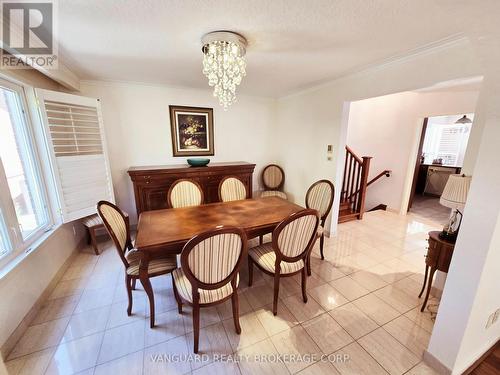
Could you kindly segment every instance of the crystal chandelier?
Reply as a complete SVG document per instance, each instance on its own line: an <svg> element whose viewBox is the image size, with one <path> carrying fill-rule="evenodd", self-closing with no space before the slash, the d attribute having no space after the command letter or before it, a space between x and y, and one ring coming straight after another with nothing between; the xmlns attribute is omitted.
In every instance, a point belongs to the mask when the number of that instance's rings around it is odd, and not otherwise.
<svg viewBox="0 0 500 375"><path fill-rule="evenodd" d="M206 34L202 39L203 65L203 73L208 79L209 86L214 86L213 96L218 97L220 105L226 110L232 104L236 101L236 87L241 83L242 79L246 74L245 68L246 64L244 57L246 50L247 42L244 37L236 33L228 31L217 31Z"/></svg>

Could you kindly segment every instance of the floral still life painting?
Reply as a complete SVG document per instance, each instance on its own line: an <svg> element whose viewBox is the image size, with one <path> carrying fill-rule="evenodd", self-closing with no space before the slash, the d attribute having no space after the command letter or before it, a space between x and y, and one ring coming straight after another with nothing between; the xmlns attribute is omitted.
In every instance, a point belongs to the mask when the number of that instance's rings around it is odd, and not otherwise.
<svg viewBox="0 0 500 375"><path fill-rule="evenodd" d="M213 122L213 108L208 108L177 106L169 106L170 112L171 132L173 156L205 156L214 155Z"/></svg>

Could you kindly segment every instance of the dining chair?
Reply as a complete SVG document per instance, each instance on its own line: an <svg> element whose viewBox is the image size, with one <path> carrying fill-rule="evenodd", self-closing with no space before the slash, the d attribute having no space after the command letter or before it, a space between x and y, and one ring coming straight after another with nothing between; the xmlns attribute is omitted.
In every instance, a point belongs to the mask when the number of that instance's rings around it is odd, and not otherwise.
<svg viewBox="0 0 500 375"><path fill-rule="evenodd" d="M201 187L197 181L186 179L179 179L174 182L169 189L168 194L168 206L172 208L178 208L182 207L195 206L203 204L204 199L204 195Z"/></svg>
<svg viewBox="0 0 500 375"><path fill-rule="evenodd" d="M279 197L286 200L288 199L287 195L284 192L276 190L265 190L261 192L260 197L270 197L274 196Z"/></svg>
<svg viewBox="0 0 500 375"><path fill-rule="evenodd" d="M272 241L257 246L250 249L248 253L249 281L249 287L253 282L253 268L254 264L263 272L274 277L273 315L277 315L277 308L279 292L280 277L289 277L298 273L302 273L302 295L304 303L307 303L306 284L306 261L312 248L316 239L316 234L319 223L319 215L316 209L306 209L292 214L282 221L275 229L272 234Z"/></svg>
<svg viewBox="0 0 500 375"><path fill-rule="evenodd" d="M320 239L320 247L321 259L324 259L323 249L324 245L324 227L326 219L330 212L334 198L334 185L329 180L323 179L311 185L307 192L305 201L306 207L315 209L319 212L321 220L317 235ZM308 273L310 276L310 265L308 265Z"/></svg>
<svg viewBox="0 0 500 375"><path fill-rule="evenodd" d="M125 283L128 299L127 315L131 315L133 301L132 300L132 290L135 289L136 280L139 279L139 268L141 257L141 253L133 247L130 234L129 218L127 214L111 202L103 201L99 201L97 205L97 211L114 243L114 246L125 268ZM177 264L175 255L171 255L156 259L149 260L148 273L149 277L154 277L169 273L177 268ZM154 323L154 311L151 311L150 318Z"/></svg>
<svg viewBox="0 0 500 375"><path fill-rule="evenodd" d="M263 187L264 185L264 190L281 190L284 184L285 175L283 169L279 166L275 164L270 164L265 167L262 172L261 176L262 182Z"/></svg>
<svg viewBox="0 0 500 375"><path fill-rule="evenodd" d="M218 191L219 195L219 201L224 202L246 199L248 195L246 186L239 178L232 176L227 176L221 180Z"/></svg>
<svg viewBox="0 0 500 375"><path fill-rule="evenodd" d="M242 260L247 252L247 238L245 233L241 228L221 226L213 230L198 234L187 242L181 252L181 267L172 272L174 294L178 305L178 311L182 314L182 304L185 303L192 306L194 339L194 353L198 353L199 342L200 308L216 305L231 299L235 329L237 334L242 333L239 321L239 306L238 297L239 271Z"/></svg>

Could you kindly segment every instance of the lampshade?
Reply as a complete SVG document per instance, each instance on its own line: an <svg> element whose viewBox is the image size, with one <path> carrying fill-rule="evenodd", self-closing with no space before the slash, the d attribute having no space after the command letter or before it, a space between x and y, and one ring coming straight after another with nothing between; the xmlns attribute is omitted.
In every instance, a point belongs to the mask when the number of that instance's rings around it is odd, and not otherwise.
<svg viewBox="0 0 500 375"><path fill-rule="evenodd" d="M467 176L458 174L451 174L449 178L442 194L440 198L440 204L446 207L457 209L462 209L465 204L470 186L471 176Z"/></svg>

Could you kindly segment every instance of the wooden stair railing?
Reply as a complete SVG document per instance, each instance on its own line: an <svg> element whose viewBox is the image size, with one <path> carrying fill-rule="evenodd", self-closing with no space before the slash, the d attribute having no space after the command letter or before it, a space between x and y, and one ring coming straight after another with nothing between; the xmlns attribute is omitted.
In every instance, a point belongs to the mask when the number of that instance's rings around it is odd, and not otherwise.
<svg viewBox="0 0 500 375"><path fill-rule="evenodd" d="M368 178L370 167L370 162L372 157L366 156L359 158L347 145L346 147L344 174L340 199L339 222L343 222L355 219L362 219L365 209L365 203L367 187L385 175L388 177L392 174L390 170L384 170L368 182Z"/></svg>
<svg viewBox="0 0 500 375"><path fill-rule="evenodd" d="M367 187L379 179L384 176L389 177L391 177L390 176L392 172L391 170L385 170L381 172L376 176L374 177L367 183ZM347 197L348 200L354 196L355 194L359 193L360 190L358 189L351 195Z"/></svg>
<svg viewBox="0 0 500 375"><path fill-rule="evenodd" d="M341 205L339 213L339 222L347 221L356 218L361 219L364 212L366 187L368 183L368 176L371 157L367 156L360 158L346 145L346 150L344 172L340 201Z"/></svg>

